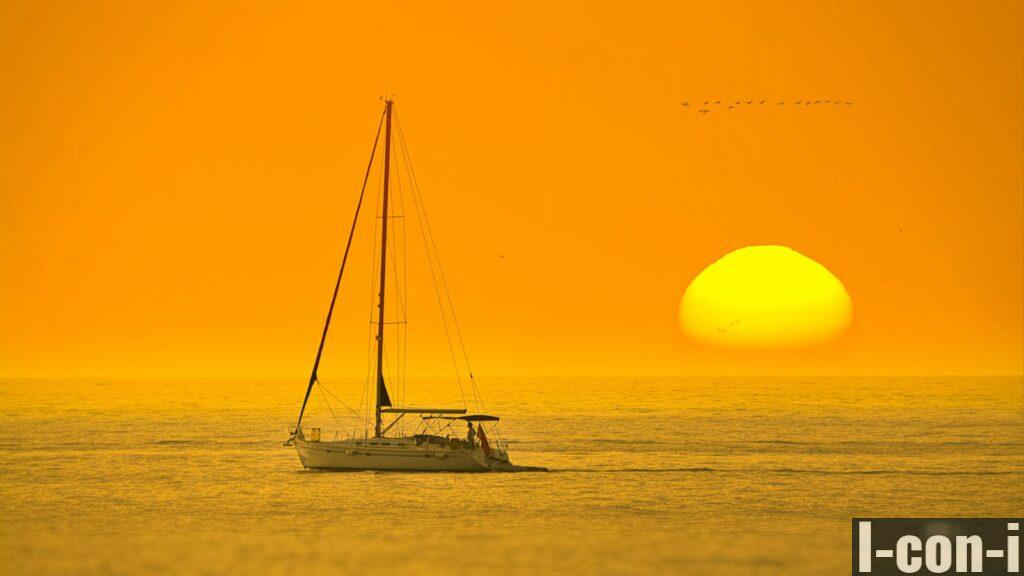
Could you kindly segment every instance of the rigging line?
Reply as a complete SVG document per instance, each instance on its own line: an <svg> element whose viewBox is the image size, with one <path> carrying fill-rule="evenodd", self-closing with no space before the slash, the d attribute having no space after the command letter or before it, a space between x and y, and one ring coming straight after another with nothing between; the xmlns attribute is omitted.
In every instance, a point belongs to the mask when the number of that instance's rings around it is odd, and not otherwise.
<svg viewBox="0 0 1024 576"><path fill-rule="evenodd" d="M367 346L366 375L360 401L360 411L365 409L364 422L364 436L368 433L369 426L371 373L375 370L375 345L374 332L372 328L372 323L374 315L374 287L377 282L377 269L372 265L377 249L378 230L382 220L379 215L382 199L383 179L382 175L383 169L383 163L379 163L377 174L377 193L373 231L371 237L369 262L371 262L370 287L368 294L367 306L370 325L370 329L367 333Z"/></svg>
<svg viewBox="0 0 1024 576"><path fill-rule="evenodd" d="M448 323L447 315L445 311L443 302L441 298L440 291L433 263L430 259L429 252L429 247L426 242L426 236L423 237L425 249L427 250L428 262L430 266L431 275L436 297L439 307L443 326L445 331L447 343L449 347L450 355L463 402L464 408L466 405L466 400L460 372L452 340L451 332ZM422 221L421 223L421 231L423 230Z"/></svg>
<svg viewBox="0 0 1024 576"><path fill-rule="evenodd" d="M364 429L368 427L368 414L363 414L364 406L368 403L366 399L368 388L368 384L364 382L364 385L360 394L359 409L359 419L361 419L364 426ZM360 423L358 420L354 424L352 434L355 435ZM367 361L368 371L369 369L369 364L370 360L368 356Z"/></svg>
<svg viewBox="0 0 1024 576"><path fill-rule="evenodd" d="M435 295L437 300L455 374L463 401L463 405L467 406L464 389L462 385L461 374L454 350L453 341L448 323L447 313L441 297L435 264L440 269L440 263L437 259L437 253L431 254L429 243L426 236L429 225L425 220L425 215L421 209L422 198L417 199L416 189L412 186L413 197L422 238L431 274ZM407 170L412 165L401 132L399 138L405 157Z"/></svg>
<svg viewBox="0 0 1024 576"><path fill-rule="evenodd" d="M360 414L351 408L328 388L320 382L318 381L319 387L333 398L345 408L349 411L353 413L357 418L361 417Z"/></svg>
<svg viewBox="0 0 1024 576"><path fill-rule="evenodd" d="M395 240L392 244L393 258L394 264L392 268L394 274L397 294L395 300L399 318L404 324L407 320L408 284L405 275L407 259L405 218L395 224ZM395 387L398 397L399 405L403 405L407 389L404 375L406 366L407 350L407 326L404 331L400 324L396 331L396 349L395 360L397 368ZM401 172L397 166L399 158L396 154L396 168L394 174L394 188L396 204L404 216L406 209L404 202L405 193L402 185ZM401 248L399 244L399 235L401 238ZM399 223L401 227L401 233L399 234Z"/></svg>
<svg viewBox="0 0 1024 576"><path fill-rule="evenodd" d="M376 336L372 323L375 316L376 300L375 287L378 282L378 270L373 264L377 251L380 225L382 221L379 215L375 220L371 243L369 260L371 272L370 277L370 287L368 291L368 301L369 329L367 333L368 348L367 353L366 374L362 396L366 402L360 406L365 408L364 435L368 433L371 423L372 402L375 384L376 364ZM382 175L383 167L378 170L378 189L377 202L375 210L379 213L382 200L383 179Z"/></svg>
<svg viewBox="0 0 1024 576"><path fill-rule="evenodd" d="M390 270L394 280L394 289L388 292L393 304L390 309L394 310L395 317L401 319L401 288L398 276L398 256L396 246L397 226L391 226L392 240L388 245L388 255L391 264ZM400 402L400 382L396 382L388 354L387 346L385 346L384 355L384 371L388 374L384 384L390 383L392 391L396 392L395 401ZM398 183L395 171L392 178L390 191L392 199L397 195ZM395 345L400 348L400 342L395 337ZM394 333L398 334L397 328ZM390 337L387 342L391 342Z"/></svg>
<svg viewBox="0 0 1024 576"><path fill-rule="evenodd" d="M375 137L370 157L365 173L351 228L340 267L318 349L307 388L297 421L296 428L296 434L300 433L301 422L312 387L317 380L318 367L320 362L343 275L354 235L368 180L371 172L379 138L384 119L382 114Z"/></svg>
<svg viewBox="0 0 1024 576"><path fill-rule="evenodd" d="M423 214L423 220L426 225L427 234L434 251L434 255L445 291L449 306L456 328L463 354L467 367L471 371L471 366L462 336L460 327L458 323L443 267L440 262L439 252L426 213L425 203L422 197L415 174L415 170L412 165L401 124L396 115L396 122L403 151L406 157L406 163L413 185L414 198L418 199L420 208Z"/></svg>
<svg viewBox="0 0 1024 576"><path fill-rule="evenodd" d="M335 425L341 429L342 425L336 416L326 397L324 394L324 388L321 386L317 386L321 393L324 399L324 402L331 414L335 422Z"/></svg>
<svg viewBox="0 0 1024 576"><path fill-rule="evenodd" d="M400 334L401 352L402 356L401 361L401 393L403 405L407 405L408 369L408 317L406 313L403 324L399 325L398 329ZM403 230L403 251L405 251L405 234ZM408 294L408 285L406 289L406 294ZM403 269L403 275L407 274ZM407 261L407 257L403 260Z"/></svg>
<svg viewBox="0 0 1024 576"><path fill-rule="evenodd" d="M407 306L408 301L406 229L404 217L401 221L401 238L402 246L398 247L398 227L395 225L396 239L390 246L393 265L392 268L395 281L396 293L394 297L399 318L406 323L408 318ZM407 382L405 376L407 372L407 341L408 327L404 331L400 328L396 330L396 351L395 360L397 367L395 387L400 406L407 390ZM402 185L401 172L396 166L394 174L394 190L400 210L404 214L406 208L404 204L404 189Z"/></svg>
<svg viewBox="0 0 1024 576"><path fill-rule="evenodd" d="M405 287L402 300L402 317L405 323L408 324L408 276L407 221L403 218L401 222L402 236L402 265L401 282ZM402 347L401 366L402 370L400 375L402 389L401 393L404 399L407 392L408 352L408 325L401 330L399 337ZM395 175L398 186L398 200L403 216L406 212L405 199L405 189L402 185L401 176L401 170L396 169Z"/></svg>
<svg viewBox="0 0 1024 576"><path fill-rule="evenodd" d="M478 409L486 409L476 384L468 354L462 334L444 272L440 262L439 252L427 218L425 205L419 187L414 168L412 164L400 119L396 116L396 123L401 147L406 158L406 166L410 174L414 199L418 201L419 209L423 214L423 220L426 224L426 229L429 236L445 292L463 356L469 375L470 382L474 392Z"/></svg>
<svg viewBox="0 0 1024 576"><path fill-rule="evenodd" d="M464 389L462 385L460 372L454 349L450 330L448 324L447 316L441 296L436 274L434 270L434 263L431 257L430 246L427 240L426 232L428 224L424 225L425 215L421 207L422 201L418 196L414 186L413 191L414 203L423 241L438 304L441 311L441 316L457 381L465 408L467 406ZM399 146L406 157L407 166L412 165L408 158L408 151L402 133L401 124L395 119L398 126Z"/></svg>
<svg viewBox="0 0 1024 576"><path fill-rule="evenodd" d="M401 337L403 346L402 359L402 392L404 401L408 402L408 384L409 380L408 376L409 358L409 333L408 296L409 292L408 285L408 234L407 227L403 220L403 252L404 256L403 269L403 280L406 284L406 304L404 307L405 318L405 323L401 328ZM402 422L403 430L406 423Z"/></svg>
<svg viewBox="0 0 1024 576"><path fill-rule="evenodd" d="M398 268L399 259L396 246L397 242L392 242L389 246L389 255L391 259L394 278L395 289L393 294L394 302L399 313L396 315L400 319L394 323L401 322L401 318L406 316L404 308L405 306L405 300L404 296L405 292L399 281ZM391 322L385 322L385 324L391 324Z"/></svg>
<svg viewBox="0 0 1024 576"><path fill-rule="evenodd" d="M387 372L389 379L394 376L393 365L389 359L388 351L388 347L386 344L383 351L383 359L385 371Z"/></svg>
<svg viewBox="0 0 1024 576"><path fill-rule="evenodd" d="M399 281L398 265L399 261L398 256L398 249L396 246L397 242L392 242L389 247L391 251L390 254L392 258L396 289L396 296L395 300L396 304L402 306L398 309L403 313L398 316L407 316L405 306L407 298L403 297L404 292ZM394 181L397 192L397 196L401 202L402 192L401 181L399 175L400 171L396 169Z"/></svg>
<svg viewBox="0 0 1024 576"><path fill-rule="evenodd" d="M368 427L368 418L369 404L367 399L372 358L372 351L373 345L372 334L368 334L367 339L368 342L367 347L366 370L367 370L360 397L359 408L362 414L365 405L366 414L361 416L364 418L364 424ZM355 428L352 432L355 433Z"/></svg>
<svg viewBox="0 0 1024 576"><path fill-rule="evenodd" d="M401 318L401 288L399 284L397 275L398 259L395 246L396 242L392 241L388 247L388 254L392 264L391 268L394 279L394 289L390 291L388 295L393 300L394 308L397 312L396 317ZM397 392L395 399L400 403L400 382L396 381L395 375L387 357L387 346L386 344L384 352L385 358L384 365L387 376L385 380L386 385L390 383L393 391ZM395 346L400 349L400 342L398 338L395 338ZM385 328L393 323L384 321ZM399 329L396 327L395 334L397 335ZM391 339L389 338L385 341L390 343ZM397 326L398 319L394 325Z"/></svg>
<svg viewBox="0 0 1024 576"><path fill-rule="evenodd" d="M368 292L367 307L368 321L371 328L367 333L368 348L367 355L367 368L366 381L369 382L373 350L373 332L372 328L374 315L373 312L374 306L373 287L376 283L376 269L371 266L370 283L370 288ZM376 243L379 220L375 218L370 247L370 262L376 250L377 242ZM380 193L378 188L377 210L379 209Z"/></svg>

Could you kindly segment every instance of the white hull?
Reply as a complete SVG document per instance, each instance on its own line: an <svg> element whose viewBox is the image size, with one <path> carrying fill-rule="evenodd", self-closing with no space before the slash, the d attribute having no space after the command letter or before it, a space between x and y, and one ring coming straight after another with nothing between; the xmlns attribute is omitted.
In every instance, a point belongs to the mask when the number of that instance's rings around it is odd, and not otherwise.
<svg viewBox="0 0 1024 576"><path fill-rule="evenodd" d="M481 448L467 449L453 449L433 444L418 445L409 438L382 438L366 440L346 440L330 442L313 442L295 439L294 443L301 462L305 468L343 470L436 471L463 472L484 472L509 466L506 455L505 460L487 456Z"/></svg>

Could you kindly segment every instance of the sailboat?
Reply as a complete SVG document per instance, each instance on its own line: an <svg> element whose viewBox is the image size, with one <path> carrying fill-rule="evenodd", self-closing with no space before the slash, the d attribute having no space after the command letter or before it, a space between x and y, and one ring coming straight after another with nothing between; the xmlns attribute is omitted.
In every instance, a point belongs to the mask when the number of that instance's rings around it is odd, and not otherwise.
<svg viewBox="0 0 1024 576"><path fill-rule="evenodd" d="M348 239L311 373L297 420L285 445L294 447L303 466L312 469L351 470L472 472L545 470L537 467L516 466L511 463L505 443L497 438L492 444L487 435L496 436L497 415L470 413L466 406L440 408L399 406L392 402L386 379L385 319L386 297L388 290L389 222L399 216L393 213L392 174L394 101L386 99ZM376 332L371 357L376 357L370 367L375 369L373 387L373 434L369 434L369 418L367 414L362 434L353 433L343 438L323 439L320 428L303 428L303 420L312 389L319 384L318 372L336 303L380 137L381 124L384 128L384 148L379 220L379 262L373 273L378 284L375 322L370 327ZM470 370L469 375L475 391L476 385ZM439 293L438 302L444 302Z"/></svg>

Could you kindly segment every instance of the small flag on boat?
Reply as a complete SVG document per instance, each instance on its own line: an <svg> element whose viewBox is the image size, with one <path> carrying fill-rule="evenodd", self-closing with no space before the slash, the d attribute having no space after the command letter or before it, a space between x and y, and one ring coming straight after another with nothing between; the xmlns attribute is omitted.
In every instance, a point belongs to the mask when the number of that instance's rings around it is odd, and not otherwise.
<svg viewBox="0 0 1024 576"><path fill-rule="evenodd" d="M490 456L491 452L491 448L490 447L482 425L478 426L478 436L480 443L485 455Z"/></svg>

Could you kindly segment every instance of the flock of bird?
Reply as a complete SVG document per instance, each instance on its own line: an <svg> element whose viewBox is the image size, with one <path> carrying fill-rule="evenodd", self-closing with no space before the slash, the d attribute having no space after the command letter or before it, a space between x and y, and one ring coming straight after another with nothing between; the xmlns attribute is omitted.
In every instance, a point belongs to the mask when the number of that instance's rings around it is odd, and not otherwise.
<svg viewBox="0 0 1024 576"><path fill-rule="evenodd" d="M706 100L701 103L697 102L684 101L681 103L684 108L688 108L692 105L700 114L706 114L711 112L716 107L721 110L732 110L740 108L742 106L762 106L770 103L766 99L756 100L748 100L744 101L740 100L730 102L719 99L714 101ZM812 106L821 106L825 105L834 106L852 106L854 102L826 99L821 100L811 100L779 101L774 105L781 106L797 106L801 107Z"/></svg>

